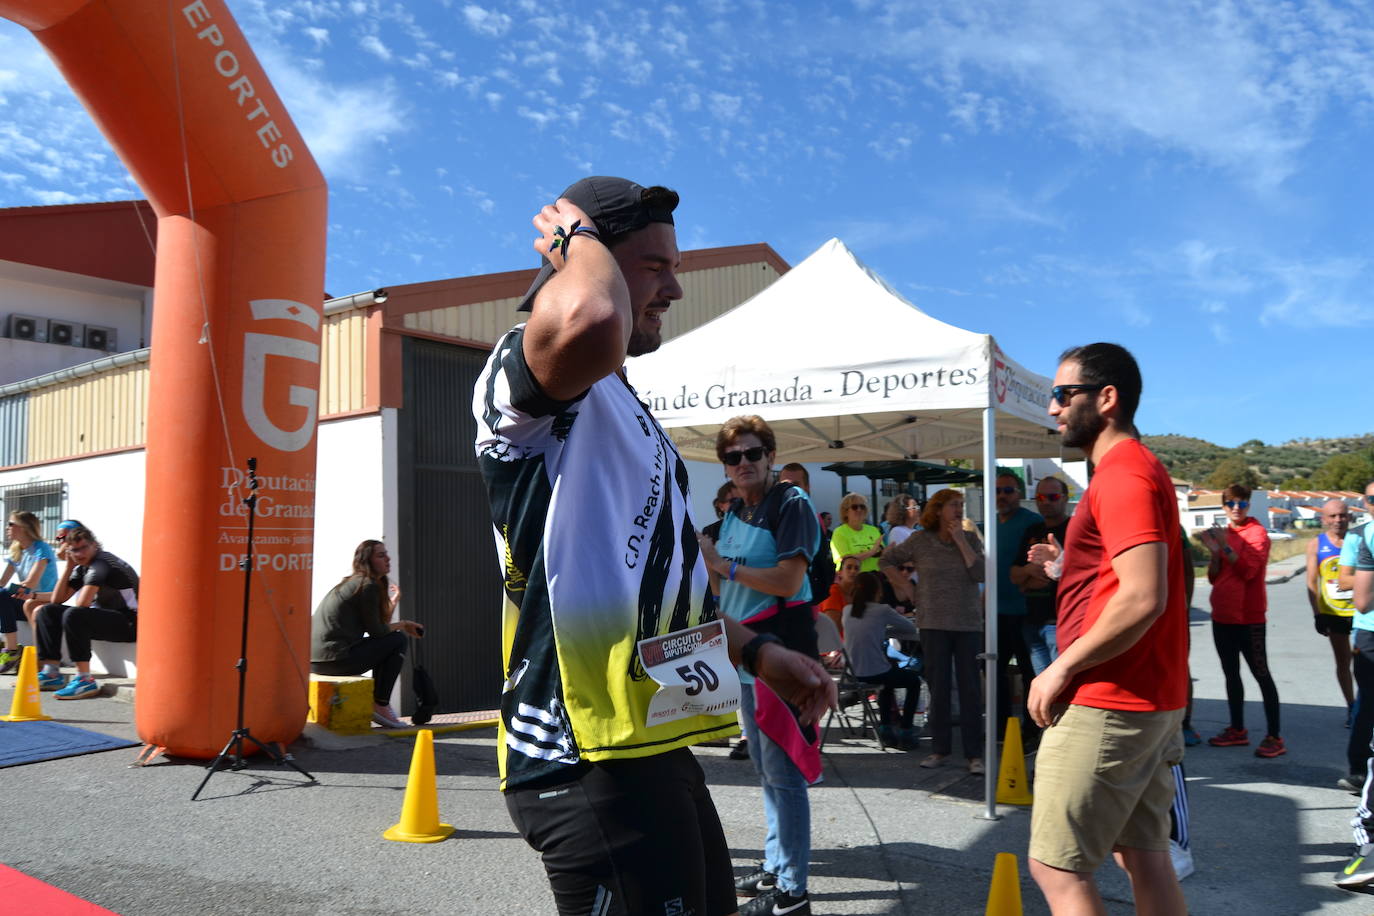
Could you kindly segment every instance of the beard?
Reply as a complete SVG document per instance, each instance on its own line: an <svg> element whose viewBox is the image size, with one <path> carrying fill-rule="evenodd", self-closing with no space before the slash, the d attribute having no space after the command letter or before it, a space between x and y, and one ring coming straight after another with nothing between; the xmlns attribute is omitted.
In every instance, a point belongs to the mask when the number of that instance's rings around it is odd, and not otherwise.
<svg viewBox="0 0 1374 916"><path fill-rule="evenodd" d="M639 321L643 316L642 311L635 319L627 345L627 356L635 357L656 351L662 344L661 330L657 329L645 331L639 325ZM645 311L649 308L657 308L665 310L660 314L666 314L666 310L670 307L671 302L666 300L656 300L645 306Z"/></svg>
<svg viewBox="0 0 1374 916"><path fill-rule="evenodd" d="M1062 439L1063 446L1086 450L1092 444L1107 425L1105 418L1101 415L1094 402L1089 401L1079 410L1070 415Z"/></svg>
<svg viewBox="0 0 1374 916"><path fill-rule="evenodd" d="M637 327L632 330L627 346L627 356L635 357L656 351L662 343L661 335L656 332L644 332Z"/></svg>

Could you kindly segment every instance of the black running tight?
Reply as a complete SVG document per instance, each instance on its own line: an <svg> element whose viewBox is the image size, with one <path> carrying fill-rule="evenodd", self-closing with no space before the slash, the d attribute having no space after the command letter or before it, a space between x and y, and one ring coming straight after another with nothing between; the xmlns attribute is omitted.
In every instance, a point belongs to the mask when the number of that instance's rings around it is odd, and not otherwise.
<svg viewBox="0 0 1374 916"><path fill-rule="evenodd" d="M1244 689L1240 671L1240 660L1244 659L1261 692L1266 720L1267 735L1280 736L1280 702L1276 686L1267 664L1265 624L1224 624L1213 622L1214 641L1225 680L1231 727L1244 729Z"/></svg>

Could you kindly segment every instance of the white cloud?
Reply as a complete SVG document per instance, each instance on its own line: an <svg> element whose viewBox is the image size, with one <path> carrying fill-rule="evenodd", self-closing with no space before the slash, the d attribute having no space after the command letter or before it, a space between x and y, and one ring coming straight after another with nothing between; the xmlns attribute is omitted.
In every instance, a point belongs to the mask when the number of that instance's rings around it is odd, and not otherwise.
<svg viewBox="0 0 1374 916"><path fill-rule="evenodd" d="M735 121L740 113L743 101L741 97L718 92L711 92L708 98L708 107L712 115L719 120L726 121Z"/></svg>
<svg viewBox="0 0 1374 916"><path fill-rule="evenodd" d="M1324 111L1351 97L1368 106L1374 97L1374 31L1364 20L1318 7L1305 9L1280 5L1244 7L1223 3L1202 8L1188 0L1159 0L1145 5L1125 0L1067 6L1058 0L997 0L971 7L959 0L894 3L886 31L861 24L868 44L928 75L947 97L951 117L966 127L1004 125L1008 116L1025 117L1044 102L1054 116L1047 126L1076 141L1109 146L1140 138L1236 172L1257 188L1272 188L1298 168L1297 153L1312 140L1314 124Z"/></svg>
<svg viewBox="0 0 1374 916"><path fill-rule="evenodd" d="M407 127L405 116L408 107L391 80L376 80L347 85L332 82L319 75L299 68L288 52L273 46L260 46L258 52L263 65L319 165L329 179L357 177L368 173L370 153L384 142L386 134L403 132Z"/></svg>
<svg viewBox="0 0 1374 916"><path fill-rule="evenodd" d="M469 27L478 34L490 37L500 37L510 30L512 23L512 18L506 14L488 10L476 5L467 5L462 9L463 16Z"/></svg>
<svg viewBox="0 0 1374 916"><path fill-rule="evenodd" d="M359 47L381 60L387 62L391 61L393 55L389 48L376 35L366 35L359 39Z"/></svg>
<svg viewBox="0 0 1374 916"><path fill-rule="evenodd" d="M41 205L55 205L77 203L83 199L64 191L58 190L49 190L29 189L27 193Z"/></svg>
<svg viewBox="0 0 1374 916"><path fill-rule="evenodd" d="M302 31L313 41L316 52L320 51L329 44L330 34L327 29L319 27L307 27Z"/></svg>

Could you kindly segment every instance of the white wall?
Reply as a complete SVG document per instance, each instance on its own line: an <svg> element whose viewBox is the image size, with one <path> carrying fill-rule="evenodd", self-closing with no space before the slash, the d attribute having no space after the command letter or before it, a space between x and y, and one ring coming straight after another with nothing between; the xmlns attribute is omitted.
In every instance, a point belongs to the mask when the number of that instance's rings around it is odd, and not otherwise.
<svg viewBox="0 0 1374 916"><path fill-rule="evenodd" d="M389 448L394 452L394 438L388 439L383 435L384 417L374 414L324 423L319 426L316 479L315 554L311 603L312 611L328 590L350 573L353 553L358 544L365 539L386 539L393 558L393 580L397 577L403 558L396 553L394 531L387 531L384 477L384 451Z"/></svg>
<svg viewBox="0 0 1374 916"><path fill-rule="evenodd" d="M147 332L151 319L152 292L150 288L0 260L0 333L4 333L11 314L60 319L82 325L89 324L112 328L116 331L116 353L146 347ZM107 355L103 352L51 344L5 339L0 355L0 384L24 379Z"/></svg>
<svg viewBox="0 0 1374 916"><path fill-rule="evenodd" d="M130 563L137 570L141 570L141 557L144 510L145 452L138 450L0 472L0 487L28 482L61 479L67 483L67 495L62 517L79 519L96 534L106 549Z"/></svg>
<svg viewBox="0 0 1374 916"><path fill-rule="evenodd" d="M394 437L383 438L383 417L371 415L320 424L317 469L314 577L312 583L312 606L349 571L355 545L367 538L385 539L394 544L395 480L383 485L384 449L394 450ZM63 517L79 519L93 529L106 548L140 570L144 514L145 452L141 450L0 472L0 487L40 480L63 479L68 487ZM384 508L390 490L393 520L389 529ZM403 559L393 553L398 568Z"/></svg>

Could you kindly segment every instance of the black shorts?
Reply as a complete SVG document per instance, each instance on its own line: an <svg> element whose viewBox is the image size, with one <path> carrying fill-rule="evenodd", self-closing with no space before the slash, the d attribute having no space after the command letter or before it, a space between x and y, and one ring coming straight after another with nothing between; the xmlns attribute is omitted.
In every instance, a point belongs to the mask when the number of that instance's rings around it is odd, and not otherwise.
<svg viewBox="0 0 1374 916"><path fill-rule="evenodd" d="M531 788L517 787L506 792L507 808L519 833L542 857L560 916L628 916L641 913L722 916L737 911L730 851L700 767L689 748L653 756L591 764L573 781Z"/></svg>
<svg viewBox="0 0 1374 916"><path fill-rule="evenodd" d="M1335 634L1349 636L1353 628L1353 616L1344 616L1333 614L1322 614L1318 617L1324 625L1324 630L1328 635Z"/></svg>

